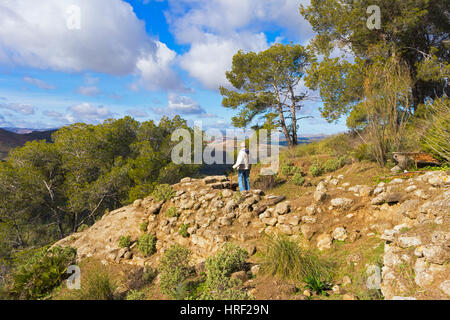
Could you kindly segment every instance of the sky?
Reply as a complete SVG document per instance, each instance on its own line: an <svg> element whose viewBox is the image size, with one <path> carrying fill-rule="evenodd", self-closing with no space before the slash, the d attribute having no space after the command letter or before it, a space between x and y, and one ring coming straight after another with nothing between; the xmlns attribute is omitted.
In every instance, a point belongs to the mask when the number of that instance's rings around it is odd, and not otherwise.
<svg viewBox="0 0 450 320"><path fill-rule="evenodd" d="M299 4L308 4L310 0L39 0L1 0L0 5L0 127L12 127L42 129L56 128L78 122L97 124L109 118L119 118L129 115L139 121L158 120L165 115L171 117L179 113L189 124L201 120L204 128L231 129L231 118L237 112L221 106L220 86L231 87L224 74L230 69L233 55L239 50L259 52L268 48L275 43L298 43L306 46L314 35L309 24L299 13ZM329 124L320 117L318 101L305 101L301 114L314 117L300 121L300 134L332 134L346 130L345 123Z"/></svg>

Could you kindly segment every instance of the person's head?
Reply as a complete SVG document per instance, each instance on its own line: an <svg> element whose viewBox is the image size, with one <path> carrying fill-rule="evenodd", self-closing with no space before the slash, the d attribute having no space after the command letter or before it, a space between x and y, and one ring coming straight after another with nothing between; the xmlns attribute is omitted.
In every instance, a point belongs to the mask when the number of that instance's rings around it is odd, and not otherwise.
<svg viewBox="0 0 450 320"><path fill-rule="evenodd" d="M243 141L240 145L241 148L246 148L246 143L244 142Z"/></svg>

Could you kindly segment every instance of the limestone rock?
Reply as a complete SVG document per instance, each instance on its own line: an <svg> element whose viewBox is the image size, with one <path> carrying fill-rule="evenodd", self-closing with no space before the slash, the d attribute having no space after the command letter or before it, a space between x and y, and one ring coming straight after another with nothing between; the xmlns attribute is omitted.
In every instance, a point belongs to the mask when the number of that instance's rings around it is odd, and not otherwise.
<svg viewBox="0 0 450 320"><path fill-rule="evenodd" d="M348 234L345 228L341 227L339 227L335 229L332 234L334 240L343 241L347 240Z"/></svg>
<svg viewBox="0 0 450 320"><path fill-rule="evenodd" d="M433 263L442 265L443 264L449 260L449 255L448 251L441 246L433 245L427 245L422 248L423 255L427 261Z"/></svg>
<svg viewBox="0 0 450 320"><path fill-rule="evenodd" d="M344 198L336 198L331 200L331 204L334 208L343 209L345 210L346 209L350 208L354 202L352 199Z"/></svg>
<svg viewBox="0 0 450 320"><path fill-rule="evenodd" d="M315 201L318 202L325 200L326 196L326 192L322 191L315 191L313 196Z"/></svg>
<svg viewBox="0 0 450 320"><path fill-rule="evenodd" d="M277 204L275 209L275 213L279 215L283 215L289 212L290 210L290 203L288 202L282 202Z"/></svg>
<svg viewBox="0 0 450 320"><path fill-rule="evenodd" d="M332 240L331 236L328 234L322 234L317 237L317 248L322 251L331 248Z"/></svg>

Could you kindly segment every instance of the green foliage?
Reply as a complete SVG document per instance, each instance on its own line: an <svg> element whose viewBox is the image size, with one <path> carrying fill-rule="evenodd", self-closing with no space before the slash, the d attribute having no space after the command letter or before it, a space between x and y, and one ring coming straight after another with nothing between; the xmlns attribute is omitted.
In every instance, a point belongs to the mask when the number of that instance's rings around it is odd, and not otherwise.
<svg viewBox="0 0 450 320"><path fill-rule="evenodd" d="M297 114L301 109L305 95L295 93L299 83L305 73L305 69L314 58L300 45L292 45L274 44L268 49L257 53L253 52L245 53L241 51L234 55L231 70L226 73L226 77L236 90L231 90L224 87L219 88L223 98L222 105L233 110L239 109L239 113L231 119L236 127L244 127L251 123L258 115L266 121L261 125L257 125L258 128L262 127L270 129L280 128L284 134L290 146L297 144L298 119ZM289 123L285 121L288 116L292 119Z"/></svg>
<svg viewBox="0 0 450 320"><path fill-rule="evenodd" d="M143 276L142 278L145 283L152 283L156 277L158 273L158 271L157 270L150 267L146 267L144 270Z"/></svg>
<svg viewBox="0 0 450 320"><path fill-rule="evenodd" d="M169 207L166 212L166 216L169 217L177 217L180 215L180 211L179 213L176 207Z"/></svg>
<svg viewBox="0 0 450 320"><path fill-rule="evenodd" d="M87 230L88 228L89 230L89 226L86 224L82 224L77 230L77 232L82 232Z"/></svg>
<svg viewBox="0 0 450 320"><path fill-rule="evenodd" d="M80 300L113 300L115 297L114 293L117 288L117 284L116 283L107 272L99 268L92 271L87 275L85 279L82 278L80 290L75 291L73 299Z"/></svg>
<svg viewBox="0 0 450 320"><path fill-rule="evenodd" d="M315 163L310 166L309 171L312 176L315 177L322 175L324 171L322 166L317 160Z"/></svg>
<svg viewBox="0 0 450 320"><path fill-rule="evenodd" d="M154 235L148 234L144 234L139 237L137 244L137 247L140 252L146 256L149 256L156 252L156 239Z"/></svg>
<svg viewBox="0 0 450 320"><path fill-rule="evenodd" d="M297 243L284 237L268 238L265 250L261 259L261 271L272 276L276 276L282 279L288 280L292 280L296 282L304 281L311 278L319 279L325 282L330 281L334 271L334 265L326 260L320 258L311 252L301 249Z"/></svg>
<svg viewBox="0 0 450 320"><path fill-rule="evenodd" d="M118 247L119 246L121 248L126 248L130 246L131 244L131 240L130 236L121 236L119 239Z"/></svg>
<svg viewBox="0 0 450 320"><path fill-rule="evenodd" d="M189 224L181 224L179 229L178 232L182 237L188 238L189 236L189 234L187 230L188 230L189 226Z"/></svg>
<svg viewBox="0 0 450 320"><path fill-rule="evenodd" d="M140 231L142 232L146 232L148 227L149 223L150 222L146 221L140 224Z"/></svg>
<svg viewBox="0 0 450 320"><path fill-rule="evenodd" d="M163 184L156 186L156 187L153 192L152 195L157 201L165 201L169 200L175 196L175 192L171 186L167 184Z"/></svg>
<svg viewBox="0 0 450 320"><path fill-rule="evenodd" d="M220 251L214 256L207 258L205 265L207 272L204 292L200 298L208 300L210 299L219 300L244 299L248 298L245 292L237 289L236 287L240 285L240 280L236 279L231 279L230 276L233 272L239 271L244 269L248 253L238 246L231 243L226 243Z"/></svg>
<svg viewBox="0 0 450 320"><path fill-rule="evenodd" d="M420 142L422 149L433 154L438 160L449 162L450 158L450 101L447 96L441 99L437 99L430 105L428 105L429 113L426 119L422 121L423 132L421 136Z"/></svg>
<svg viewBox="0 0 450 320"><path fill-rule="evenodd" d="M303 280L306 284L306 288L320 295L325 295L327 290L331 290L331 285L330 283L323 280L315 274L313 274L306 276Z"/></svg>
<svg viewBox="0 0 450 320"><path fill-rule="evenodd" d="M160 275L160 288L162 292L174 298L177 298L177 288L179 288L189 276L192 272L192 268L189 264L191 253L191 251L177 244L175 244L165 252L160 261L159 269Z"/></svg>
<svg viewBox="0 0 450 320"><path fill-rule="evenodd" d="M331 122L350 112L360 102L365 100L363 89L366 76L371 73L369 66L379 58L394 55L407 64L413 78L421 80L414 83L413 98L414 108L428 99L444 93L446 85L444 80L448 72L448 49L442 40L447 38L450 25L446 16L449 9L448 0L390 1L379 0L370 2L360 1L343 2L338 0L313 0L306 6L301 5L301 13L310 24L316 35L310 46L317 53L326 56L319 62L313 64L306 79L306 85L312 89L319 89L324 106L321 110L324 117ZM369 5L378 5L381 10L381 29L372 30L367 27L367 20L371 16L366 11ZM334 49L343 47L351 48L351 53L355 58L353 64L344 58L329 58Z"/></svg>
<svg viewBox="0 0 450 320"><path fill-rule="evenodd" d="M302 186L304 184L305 180L302 173L300 172L298 172L294 174L291 180L291 182L298 186Z"/></svg>
<svg viewBox="0 0 450 320"><path fill-rule="evenodd" d="M145 300L146 294L144 290L132 290L127 294L126 299L127 300Z"/></svg>
<svg viewBox="0 0 450 320"><path fill-rule="evenodd" d="M283 164L280 169L282 174L288 176L292 176L296 174L296 173L300 173L301 175L302 171L301 168L297 167L293 165L287 164Z"/></svg>
<svg viewBox="0 0 450 320"><path fill-rule="evenodd" d="M23 299L38 299L43 298L48 295L51 291L59 285L66 275L66 271L68 266L74 263L76 255L76 250L69 247L64 248L56 247L48 250L47 247L40 249L29 259L23 262L17 269L13 276L13 282L11 290L12 297Z"/></svg>

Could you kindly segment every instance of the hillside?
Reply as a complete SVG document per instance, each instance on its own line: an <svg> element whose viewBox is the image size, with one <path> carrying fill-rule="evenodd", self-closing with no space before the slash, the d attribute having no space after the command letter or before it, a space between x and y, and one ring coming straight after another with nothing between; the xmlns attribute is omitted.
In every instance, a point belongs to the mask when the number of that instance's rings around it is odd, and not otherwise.
<svg viewBox="0 0 450 320"><path fill-rule="evenodd" d="M378 184L367 174L373 167L361 162L343 167L331 175L312 180L308 186L300 187L303 191L287 198L256 190L246 193L237 192L225 176L213 176L202 179L185 178L173 186L174 196L164 201L158 201L151 196L109 213L91 227L59 241L56 245L76 247L78 263L87 270L91 264L98 263L112 274L119 275L119 294L126 295L139 289L145 299L168 299L160 290L161 274L151 283L137 286L135 277L150 269L156 270L167 251L176 243L192 251L191 265L197 271L193 274L197 282L201 280L205 271L205 261L219 252L225 243L231 242L246 250L249 256L245 264L230 277L240 279L239 291L257 299L426 299L446 299L450 296L449 283L450 235L449 206L450 198L448 173L440 171L392 178ZM267 250L268 235L285 237L308 252L313 252L332 263L334 271L330 284L318 289L262 270L276 261ZM156 236L155 253L147 257L138 249L141 235L148 233ZM368 277L377 282L377 275L381 284L372 289L368 285ZM124 237L129 237L130 245L120 248L119 244ZM287 270L293 266L290 261L285 265L278 266ZM363 186L359 175L365 176L368 183ZM369 271L378 269L381 273L370 276ZM54 297L62 297L69 292L63 291ZM177 214L170 214L175 207Z"/></svg>
<svg viewBox="0 0 450 320"><path fill-rule="evenodd" d="M36 140L42 140L51 141L51 134L57 130L41 131L34 131L27 133L22 134L14 132L0 128L0 159L4 160L7 157L9 150L14 149L12 148L23 146L26 142Z"/></svg>

